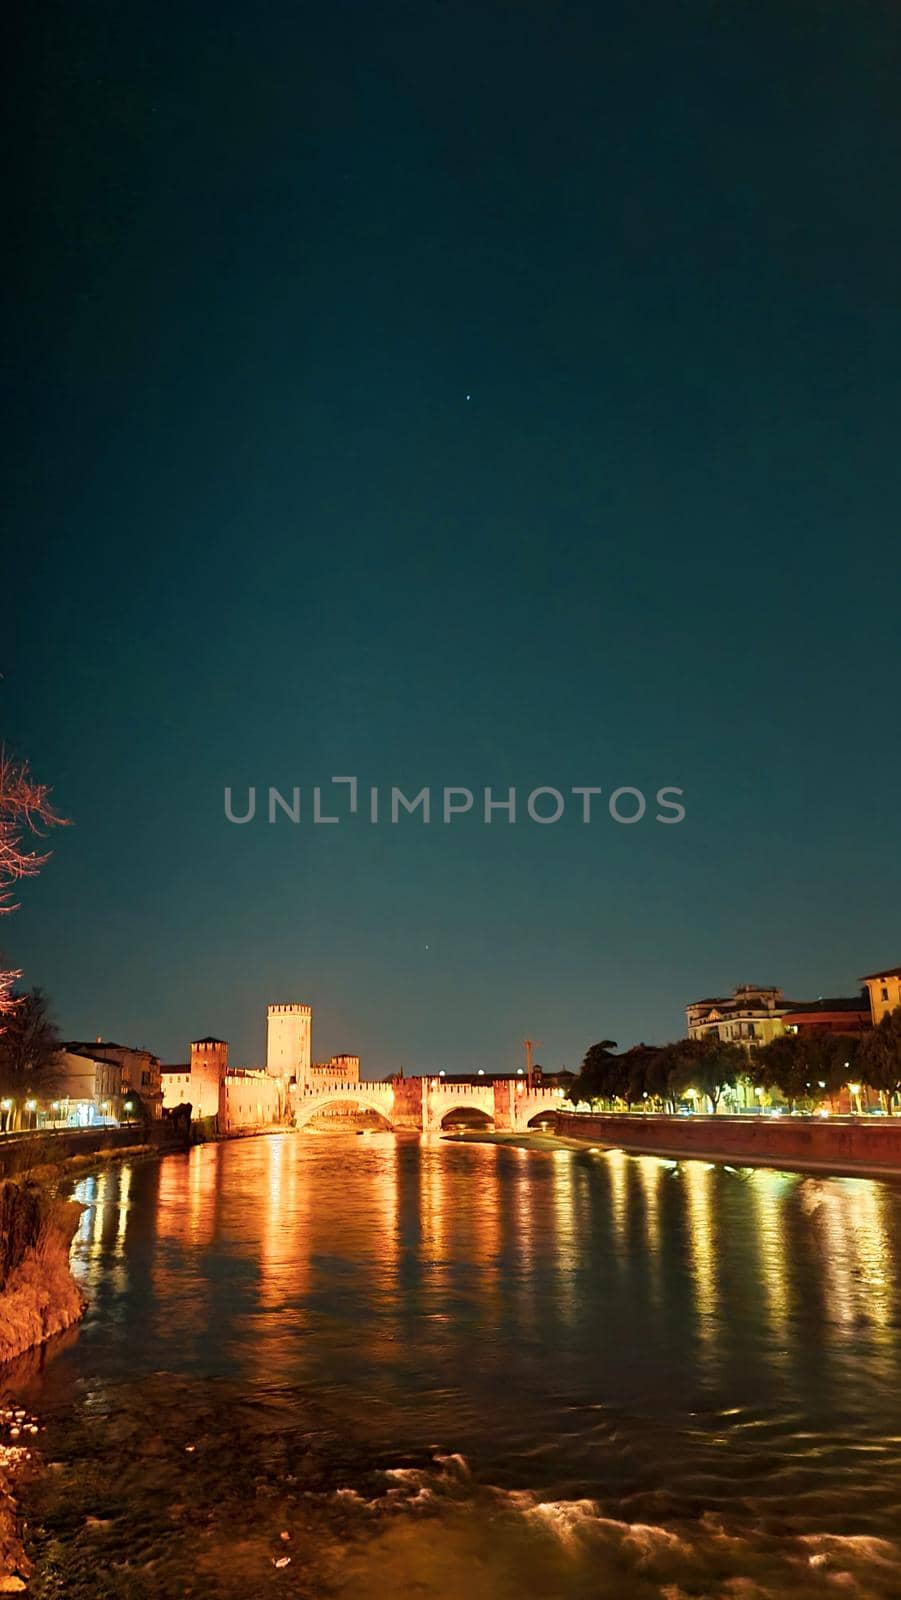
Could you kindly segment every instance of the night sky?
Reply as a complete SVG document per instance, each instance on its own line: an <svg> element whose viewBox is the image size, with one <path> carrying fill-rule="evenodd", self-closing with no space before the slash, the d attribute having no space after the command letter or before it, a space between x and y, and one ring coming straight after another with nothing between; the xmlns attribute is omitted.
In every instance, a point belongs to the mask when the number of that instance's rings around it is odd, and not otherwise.
<svg viewBox="0 0 901 1600"><path fill-rule="evenodd" d="M6 203L12 312L4 429L9 550L3 561L2 728L74 821L3 934L8 954L50 993L63 1034L144 1043L171 1061L207 1032L229 1038L235 1063L261 1061L268 1001L311 1001L316 1056L357 1049L365 1073L515 1067L527 1034L545 1065L575 1065L595 1038L662 1040L684 1031L683 1003L745 981L781 983L792 998L854 992L858 975L901 960L899 513L901 502L901 13L893 0L613 4L537 0L158 7L54 3L31 10L8 68L19 162ZM583 823L573 801L558 825L418 822L311 824L311 788L336 774L403 788L573 786L640 786L652 802L641 824ZM259 786L262 816L243 828L224 820L223 786ZM302 787L303 823L265 823L268 785ZM676 827L652 821L660 784L684 788L687 819Z"/></svg>

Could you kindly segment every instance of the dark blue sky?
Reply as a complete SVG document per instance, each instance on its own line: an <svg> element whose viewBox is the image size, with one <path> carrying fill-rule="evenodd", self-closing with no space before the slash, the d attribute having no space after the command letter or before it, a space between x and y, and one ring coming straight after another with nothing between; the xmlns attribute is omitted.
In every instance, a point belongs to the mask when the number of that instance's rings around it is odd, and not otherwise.
<svg viewBox="0 0 901 1600"><path fill-rule="evenodd" d="M545 1063L574 1065L596 1037L662 1039L682 1031L684 1001L747 981L780 982L793 997L852 991L858 974L901 959L898 708L901 331L901 16L895 3L473 4L336 2L328 6L189 5L167 20L151 6L49 5L26 21L11 94L22 162L11 199L13 307L5 433L11 556L4 562L2 725L74 821L3 935L10 954L51 993L64 1032L144 1042L171 1060L198 1034L228 1036L236 1061L261 1059L268 1000L312 1001L317 1054L358 1048L368 1071L514 1065L527 1032ZM682 785L689 814L681 826L560 823L229 827L222 787L326 783L334 772L401 786Z"/></svg>

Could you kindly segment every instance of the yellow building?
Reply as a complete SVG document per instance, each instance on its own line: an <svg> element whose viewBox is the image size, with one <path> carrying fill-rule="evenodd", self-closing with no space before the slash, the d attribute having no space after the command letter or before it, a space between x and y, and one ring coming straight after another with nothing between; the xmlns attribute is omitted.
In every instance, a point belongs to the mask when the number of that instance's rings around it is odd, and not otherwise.
<svg viewBox="0 0 901 1600"><path fill-rule="evenodd" d="M882 1018L901 1006L901 967L897 966L864 977L860 981L866 985L869 992L870 1007L874 1026L878 1025Z"/></svg>
<svg viewBox="0 0 901 1600"><path fill-rule="evenodd" d="M698 1039L714 1035L725 1041L737 1043L749 1048L764 1045L783 1032L783 1017L799 1003L786 1001L781 988L741 985L729 997L711 998L691 1003L686 1007L687 1031L690 1038Z"/></svg>

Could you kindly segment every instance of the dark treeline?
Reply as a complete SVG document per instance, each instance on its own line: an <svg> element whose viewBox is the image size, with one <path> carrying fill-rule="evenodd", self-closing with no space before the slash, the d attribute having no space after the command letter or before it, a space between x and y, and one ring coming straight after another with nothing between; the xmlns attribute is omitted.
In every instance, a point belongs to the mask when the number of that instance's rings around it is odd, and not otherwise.
<svg viewBox="0 0 901 1600"><path fill-rule="evenodd" d="M600 1104L608 1108L642 1106L673 1113L688 1101L716 1111L721 1103L784 1102L792 1109L814 1109L834 1100L850 1085L863 1085L877 1094L886 1113L901 1099L901 1007L860 1039L815 1028L780 1035L765 1045L749 1049L713 1035L698 1039L686 1038L661 1046L639 1044L617 1055L615 1042L606 1038L588 1049L570 1095L573 1103Z"/></svg>

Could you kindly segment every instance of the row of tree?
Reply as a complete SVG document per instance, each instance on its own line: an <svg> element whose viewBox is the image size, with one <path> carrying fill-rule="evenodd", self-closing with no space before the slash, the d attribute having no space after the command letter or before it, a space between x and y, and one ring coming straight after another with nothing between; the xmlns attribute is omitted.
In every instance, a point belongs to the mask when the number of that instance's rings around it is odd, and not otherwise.
<svg viewBox="0 0 901 1600"><path fill-rule="evenodd" d="M575 1102L601 1103L606 1106L646 1104L673 1112L687 1099L701 1100L715 1112L724 1094L744 1083L764 1096L783 1100L791 1107L811 1108L837 1097L851 1082L865 1085L879 1095L884 1109L890 1111L896 1097L901 1097L901 1007L858 1040L817 1028L784 1034L751 1051L713 1035L698 1039L686 1038L661 1046L638 1045L617 1055L615 1041L603 1040L589 1048L569 1097Z"/></svg>

